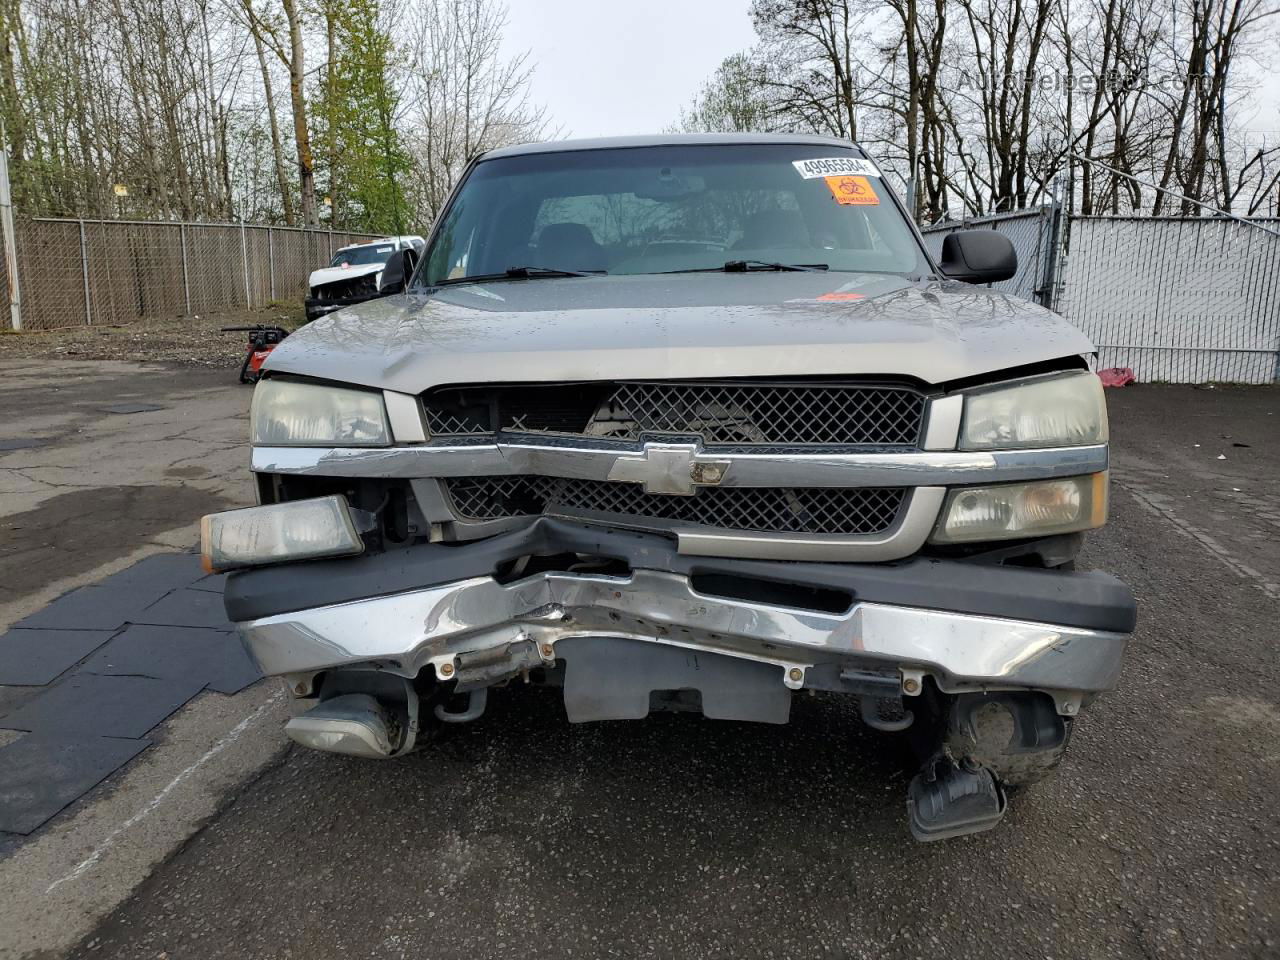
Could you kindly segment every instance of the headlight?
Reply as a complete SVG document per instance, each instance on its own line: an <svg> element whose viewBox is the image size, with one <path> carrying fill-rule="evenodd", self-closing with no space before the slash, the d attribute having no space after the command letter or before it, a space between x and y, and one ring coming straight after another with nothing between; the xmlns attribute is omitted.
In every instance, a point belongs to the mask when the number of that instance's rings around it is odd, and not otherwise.
<svg viewBox="0 0 1280 960"><path fill-rule="evenodd" d="M273 379L258 382L251 403L252 444L273 446L294 445L384 446L390 444L390 433L381 393Z"/></svg>
<svg viewBox="0 0 1280 960"><path fill-rule="evenodd" d="M344 497L339 494L321 498L266 505L207 515L201 521L201 552L205 570L214 572L276 562L358 554L365 549Z"/></svg>
<svg viewBox="0 0 1280 960"><path fill-rule="evenodd" d="M1089 445L1108 442L1108 428L1105 401L1100 380L1092 373L1083 372L971 393L966 396L964 416L959 449L977 450Z"/></svg>
<svg viewBox="0 0 1280 960"><path fill-rule="evenodd" d="M1037 537L1095 528L1105 524L1108 505L1108 480L1106 472L1067 479L956 489L950 492L931 541L937 543L955 543Z"/></svg>

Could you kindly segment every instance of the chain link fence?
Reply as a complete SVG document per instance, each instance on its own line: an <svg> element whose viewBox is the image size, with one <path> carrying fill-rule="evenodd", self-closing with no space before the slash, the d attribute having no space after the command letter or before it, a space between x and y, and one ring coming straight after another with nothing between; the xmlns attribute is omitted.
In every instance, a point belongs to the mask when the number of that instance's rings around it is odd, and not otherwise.
<svg viewBox="0 0 1280 960"><path fill-rule="evenodd" d="M990 228L1009 235L1019 258L1017 276L993 287L1053 309L1088 334L1098 349L1097 367L1130 367L1139 381L1271 383L1280 379L1280 238L1264 229L1224 217L1071 217L1050 206L992 217L921 227L923 237L934 258L940 258L943 238L954 230ZM1276 229L1280 220L1256 221Z"/></svg>
<svg viewBox="0 0 1280 960"><path fill-rule="evenodd" d="M1139 380L1272 382L1280 378L1280 236L1225 218L1150 218L1068 217L1053 205L1018 212L924 227L921 234L936 259L946 234L963 229L995 229L1010 236L1020 263L1015 277L994 287L1057 310L1087 333L1099 348L1098 365L1132 367ZM23 329L41 330L256 307L305 296L309 272L326 264L339 247L376 237L315 229L236 224L30 219L16 223L16 243ZM0 270L0 303L9 299L7 274Z"/></svg>
<svg viewBox="0 0 1280 960"><path fill-rule="evenodd" d="M116 324L156 317L190 315L230 309L262 307L272 302L304 297L310 272L327 264L335 251L350 244L378 238L374 235L262 225L56 219L27 219L16 223L16 246L23 330L47 330L87 324ZM8 299L7 280L0 271L5 303Z"/></svg>
<svg viewBox="0 0 1280 960"><path fill-rule="evenodd" d="M1140 380L1180 382L1228 381L1261 384L1280 378L1280 236L1227 218L1142 218L1072 217L1068 253L1065 257L1055 308L1090 337L1099 350L1099 367L1129 367ZM1280 221L1259 221L1275 228Z"/></svg>

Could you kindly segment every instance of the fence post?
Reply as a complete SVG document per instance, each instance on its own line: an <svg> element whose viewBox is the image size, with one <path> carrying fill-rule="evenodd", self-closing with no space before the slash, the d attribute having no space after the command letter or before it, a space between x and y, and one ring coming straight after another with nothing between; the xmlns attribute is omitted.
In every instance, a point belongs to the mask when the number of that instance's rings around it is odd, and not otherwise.
<svg viewBox="0 0 1280 960"><path fill-rule="evenodd" d="M1055 180L1045 239L1040 294L1038 298L1041 305L1051 310L1056 310L1058 298L1058 273L1064 238L1065 220L1063 201L1063 185L1060 178Z"/></svg>
<svg viewBox="0 0 1280 960"><path fill-rule="evenodd" d="M186 223L180 223L180 241L182 272L186 315L190 316L192 312L189 280L186 227Z"/></svg>
<svg viewBox="0 0 1280 960"><path fill-rule="evenodd" d="M22 331L21 302L18 269L18 257L8 170L7 147L0 146L0 227L2 231L8 280L10 318L11 326L14 331ZM0 144L4 143L3 126L0 122Z"/></svg>
<svg viewBox="0 0 1280 960"><path fill-rule="evenodd" d="M273 229L268 225L267 230L269 262L269 292L270 298L273 303L276 301L276 291L274 265L274 250Z"/></svg>
<svg viewBox="0 0 1280 960"><path fill-rule="evenodd" d="M79 219L79 234L82 271L82 278L85 307L86 325L92 325L92 313L90 295L86 233L84 219Z"/></svg>
<svg viewBox="0 0 1280 960"><path fill-rule="evenodd" d="M240 229L242 245L242 261L243 267L244 287L246 299L246 307L251 310L252 306L250 291L249 271L247 251L246 227L242 217L240 223Z"/></svg>

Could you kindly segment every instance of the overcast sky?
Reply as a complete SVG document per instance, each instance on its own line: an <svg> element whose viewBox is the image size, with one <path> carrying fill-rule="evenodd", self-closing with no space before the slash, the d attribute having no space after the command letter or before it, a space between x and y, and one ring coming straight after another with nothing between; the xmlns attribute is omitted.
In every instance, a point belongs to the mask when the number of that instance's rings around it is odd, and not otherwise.
<svg viewBox="0 0 1280 960"><path fill-rule="evenodd" d="M529 51L529 61L535 68L531 91L533 102L544 104L564 135L578 137L655 133L672 124L724 57L750 47L755 40L748 13L749 0L509 0L509 21L503 42L508 55Z"/></svg>

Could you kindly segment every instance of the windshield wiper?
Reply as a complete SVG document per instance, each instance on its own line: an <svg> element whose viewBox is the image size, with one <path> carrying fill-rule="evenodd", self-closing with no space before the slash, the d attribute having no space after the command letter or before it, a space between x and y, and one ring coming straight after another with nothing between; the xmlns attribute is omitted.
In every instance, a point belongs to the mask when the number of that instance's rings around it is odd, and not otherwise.
<svg viewBox="0 0 1280 960"><path fill-rule="evenodd" d="M437 282L437 286L451 284L485 282L503 280L566 277L589 277L607 275L605 270L581 271L535 266L516 266L507 268L503 273L485 274L443 279Z"/></svg>
<svg viewBox="0 0 1280 960"><path fill-rule="evenodd" d="M732 260L725 263L721 269L725 272L745 272L770 270L779 271L825 271L829 269L829 265L824 263L804 264L788 264L758 260Z"/></svg>
<svg viewBox="0 0 1280 960"><path fill-rule="evenodd" d="M808 272L829 270L829 264L787 264L775 262L756 260L731 260L718 267L691 268L661 272L674 274L705 272L725 272L790 271L804 271Z"/></svg>
<svg viewBox="0 0 1280 960"><path fill-rule="evenodd" d="M508 267L505 272L505 277L513 279L523 279L541 277L585 277L607 275L607 270L592 270L588 271L570 270L537 266L518 266L516 267Z"/></svg>

